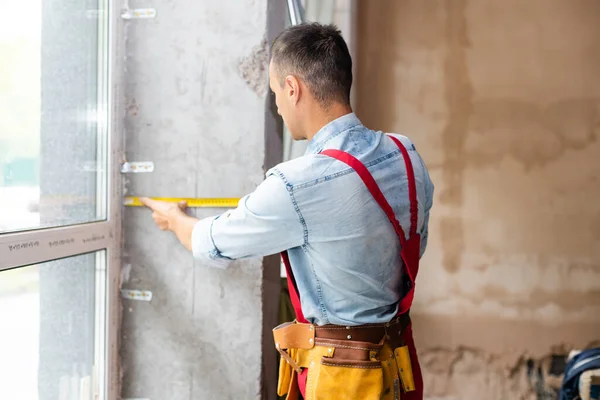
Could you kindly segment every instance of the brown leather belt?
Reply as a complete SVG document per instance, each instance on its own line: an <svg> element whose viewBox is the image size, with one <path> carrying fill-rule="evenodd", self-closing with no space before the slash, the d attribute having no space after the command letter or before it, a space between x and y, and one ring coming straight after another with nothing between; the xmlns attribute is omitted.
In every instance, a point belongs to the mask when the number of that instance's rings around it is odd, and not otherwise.
<svg viewBox="0 0 600 400"><path fill-rule="evenodd" d="M357 326L341 326L335 325L315 326L311 324L301 324L293 322L282 324L273 330L276 347L283 357L292 365L297 368L285 350L290 349L312 349L315 345L332 348L332 359L340 359L362 361L372 360L381 349L385 340L389 341L393 348L399 347L402 343L402 334L409 324L411 319L407 313L393 319L390 323L376 324L369 324Z"/></svg>
<svg viewBox="0 0 600 400"><path fill-rule="evenodd" d="M368 324L357 326L351 326L325 325L316 327L316 338L356 341L379 344L386 335L393 337L399 337L409 324L410 320L409 314L407 313L394 318L393 320L387 323L377 324Z"/></svg>

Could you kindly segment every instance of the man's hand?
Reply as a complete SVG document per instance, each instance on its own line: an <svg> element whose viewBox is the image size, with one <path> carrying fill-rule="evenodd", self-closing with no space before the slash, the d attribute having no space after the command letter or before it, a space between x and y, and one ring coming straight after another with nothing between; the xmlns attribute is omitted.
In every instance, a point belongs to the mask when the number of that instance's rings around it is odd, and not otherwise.
<svg viewBox="0 0 600 400"><path fill-rule="evenodd" d="M152 216L157 226L162 230L167 230L174 231L176 223L177 217L186 216L185 211L187 208L187 202L181 202L177 204L154 200L147 198L141 198L140 200L143 205L151 209L153 212Z"/></svg>
<svg viewBox="0 0 600 400"><path fill-rule="evenodd" d="M189 250L192 251L192 233L195 226L199 220L189 216L184 212L187 208L187 202L181 202L177 204L154 200L147 198L141 198L140 200L144 206L150 208L153 212L152 216L157 226L162 230L169 230L175 233L180 242Z"/></svg>

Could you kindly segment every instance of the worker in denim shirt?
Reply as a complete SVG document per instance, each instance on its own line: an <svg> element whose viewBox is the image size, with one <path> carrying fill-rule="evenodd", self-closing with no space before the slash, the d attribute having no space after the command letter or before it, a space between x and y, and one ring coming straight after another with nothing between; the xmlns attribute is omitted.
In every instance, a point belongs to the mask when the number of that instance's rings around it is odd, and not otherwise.
<svg viewBox="0 0 600 400"><path fill-rule="evenodd" d="M305 155L272 168L254 192L242 198L237 208L222 215L199 220L184 214L185 206L143 199L144 204L152 209L154 220L161 229L173 231L184 246L207 265L225 269L235 260L281 253L287 266L291 294L297 317L296 321L274 330L276 345L283 358L278 391L289 398L356 398L421 399L423 388L408 312L414 291L418 260L427 246L428 224L434 188L424 163L412 142L406 136L376 132L364 127L351 109L352 61L346 44L336 27L310 23L287 28L275 41L271 49L270 84L280 114L294 139L309 141Z"/></svg>

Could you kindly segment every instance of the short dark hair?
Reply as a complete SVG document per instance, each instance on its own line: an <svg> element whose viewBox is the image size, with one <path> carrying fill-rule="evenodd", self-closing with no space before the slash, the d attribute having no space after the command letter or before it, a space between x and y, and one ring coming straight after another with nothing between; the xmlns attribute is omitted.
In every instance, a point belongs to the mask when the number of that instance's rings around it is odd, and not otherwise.
<svg viewBox="0 0 600 400"><path fill-rule="evenodd" d="M275 40L271 48L271 57L277 73L283 80L287 74L297 75L302 79L312 94L322 106L327 107L333 102L337 102L349 105L352 80L352 60L346 43L343 38L339 29L334 25L324 25L317 23L304 23L287 28Z"/></svg>

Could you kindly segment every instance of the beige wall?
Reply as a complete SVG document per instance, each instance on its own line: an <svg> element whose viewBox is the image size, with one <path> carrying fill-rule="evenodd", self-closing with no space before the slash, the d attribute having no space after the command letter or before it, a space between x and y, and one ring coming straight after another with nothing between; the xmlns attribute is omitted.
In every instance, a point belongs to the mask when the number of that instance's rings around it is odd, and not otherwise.
<svg viewBox="0 0 600 400"><path fill-rule="evenodd" d="M600 340L600 81L600 2L593 0L444 0L361 0L358 6L357 113L366 125L376 129L404 133L412 138L427 162L437 190L430 225L430 240L417 282L417 297L413 310L429 397L468 399L491 393L486 399L532 397L526 375L525 361L546 362L549 355Z"/></svg>

